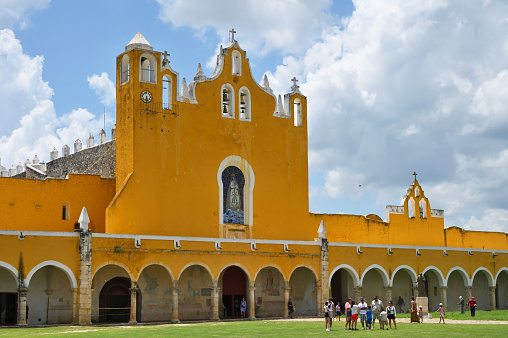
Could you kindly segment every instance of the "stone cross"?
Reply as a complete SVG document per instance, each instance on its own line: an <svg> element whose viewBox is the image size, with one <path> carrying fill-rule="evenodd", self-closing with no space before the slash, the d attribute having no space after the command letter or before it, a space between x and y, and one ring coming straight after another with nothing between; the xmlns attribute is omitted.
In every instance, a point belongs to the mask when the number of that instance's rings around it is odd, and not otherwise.
<svg viewBox="0 0 508 338"><path fill-rule="evenodd" d="M167 62L167 63L171 62L166 58L171 55L166 51L164 51L163 56L164 56L163 63Z"/></svg>
<svg viewBox="0 0 508 338"><path fill-rule="evenodd" d="M415 171L412 175L414 175L415 179L414 177L415 182L416 180L417 173Z"/></svg>
<svg viewBox="0 0 508 338"><path fill-rule="evenodd" d="M237 32L233 29L229 31L231 34L231 40L234 40L234 34Z"/></svg>
<svg viewBox="0 0 508 338"><path fill-rule="evenodd" d="M294 77L290 80L293 81L293 86L290 88L295 91L300 87L296 84L299 81L295 78L297 77Z"/></svg>

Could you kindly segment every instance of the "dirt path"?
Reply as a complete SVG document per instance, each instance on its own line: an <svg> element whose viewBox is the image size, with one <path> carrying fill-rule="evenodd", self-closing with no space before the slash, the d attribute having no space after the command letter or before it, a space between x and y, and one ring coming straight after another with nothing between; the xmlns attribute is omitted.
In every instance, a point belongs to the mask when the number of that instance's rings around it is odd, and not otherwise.
<svg viewBox="0 0 508 338"><path fill-rule="evenodd" d="M446 323L453 324L501 324L508 325L508 321L504 321L482 320L484 321L478 320L453 320L445 318ZM287 321L285 320L304 321L325 321L321 318L296 318L294 319L274 319L283 321L281 320ZM434 323L439 324L439 318L433 318L431 319L425 319L423 324L430 323ZM410 323L410 318L398 318L396 323ZM346 323L343 317L340 321L333 321L333 325L343 325ZM417 323L414 324L417 325Z"/></svg>

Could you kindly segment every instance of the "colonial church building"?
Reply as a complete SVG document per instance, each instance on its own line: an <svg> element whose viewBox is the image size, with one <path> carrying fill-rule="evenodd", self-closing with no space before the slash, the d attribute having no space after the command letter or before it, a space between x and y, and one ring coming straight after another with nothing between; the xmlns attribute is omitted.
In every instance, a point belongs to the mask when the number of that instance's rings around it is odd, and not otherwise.
<svg viewBox="0 0 508 338"><path fill-rule="evenodd" d="M171 68L168 52L156 52L139 32L117 58L116 92L117 104L116 133L112 140L94 146L93 142L71 155L67 146L62 159L54 155L44 168L28 163L24 176L0 178L0 324L38 324L116 322L177 322L187 320L218 320L238 317L240 299L246 298L248 318L287 317L287 303L290 296L296 306L295 316L320 316L324 300L330 296L343 303L348 297L372 299L377 294L383 301L403 299L402 311L408 311L411 295L427 301L430 310L435 310L441 301L448 310L454 310L459 296L477 298L479 309L508 308L508 238L506 233L466 231L456 227L444 228L444 211L433 209L416 177L400 178L410 183L401 206L387 206L385 220L376 215L309 214L307 115L307 98L301 93L294 77L290 92L276 98L265 76L260 85L253 79L247 55L232 34L229 44L220 50L215 71L208 78L200 68L190 84Z"/></svg>

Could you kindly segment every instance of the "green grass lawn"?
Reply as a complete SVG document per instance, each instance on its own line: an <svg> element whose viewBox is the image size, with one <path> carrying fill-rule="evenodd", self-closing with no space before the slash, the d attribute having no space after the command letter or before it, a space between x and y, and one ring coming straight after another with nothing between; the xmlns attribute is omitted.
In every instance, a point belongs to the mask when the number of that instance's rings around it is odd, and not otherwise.
<svg viewBox="0 0 508 338"><path fill-rule="evenodd" d="M487 320L504 321L508 321L508 310L497 310L493 311L476 311L475 317L471 317L470 312L466 310L465 314L461 314L460 311L449 312L447 311L445 315L445 319L460 320ZM402 314L397 313L397 318L410 318L410 313L400 313ZM439 318L439 313L431 313L434 318Z"/></svg>
<svg viewBox="0 0 508 338"><path fill-rule="evenodd" d="M160 337L164 336L187 337L283 337L343 336L354 336L415 337L427 337L431 336L438 337L508 337L508 325L500 324L438 324L434 323L414 324L400 323L397 330L382 331L377 328L373 331L343 331L344 321L333 323L334 331L330 332L325 332L324 321L300 321L296 320L278 321L260 321L204 323L181 325L145 325L106 327L102 326L84 327L65 326L41 328L6 328L0 329L0 336L9 337L25 337L54 335L62 337L88 337L92 336L109 337L123 336L134 337Z"/></svg>

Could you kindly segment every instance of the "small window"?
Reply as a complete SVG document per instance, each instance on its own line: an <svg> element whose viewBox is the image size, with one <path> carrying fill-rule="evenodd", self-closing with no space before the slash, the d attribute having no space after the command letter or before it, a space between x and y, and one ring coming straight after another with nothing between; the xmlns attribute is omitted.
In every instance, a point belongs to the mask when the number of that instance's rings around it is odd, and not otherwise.
<svg viewBox="0 0 508 338"><path fill-rule="evenodd" d="M165 75L163 78L163 98L162 96L163 108L165 110L172 110L172 84L171 79L169 76Z"/></svg>
<svg viewBox="0 0 508 338"><path fill-rule="evenodd" d="M249 90L245 87L242 87L239 92L239 102L240 100L239 109L239 116L240 120L246 121L250 121L251 119L251 98Z"/></svg>
<svg viewBox="0 0 508 338"><path fill-rule="evenodd" d="M235 118L234 101L234 92L233 87L229 84L224 84L221 88L221 113L222 117Z"/></svg>
<svg viewBox="0 0 508 338"><path fill-rule="evenodd" d="M68 204L64 204L62 207L62 220L69 220L70 218L70 213L69 206Z"/></svg>
<svg viewBox="0 0 508 338"><path fill-rule="evenodd" d="M412 197L408 201L408 217L411 218L415 218L415 203Z"/></svg>
<svg viewBox="0 0 508 338"><path fill-rule="evenodd" d="M301 102L298 98L294 100L294 126L301 127L302 125L302 117Z"/></svg>
<svg viewBox="0 0 508 338"><path fill-rule="evenodd" d="M232 74L235 75L241 75L241 54L237 51L236 50L232 52Z"/></svg>
<svg viewBox="0 0 508 338"><path fill-rule="evenodd" d="M420 192L418 187L416 187L415 190L415 197L419 197L420 196Z"/></svg>
<svg viewBox="0 0 508 338"><path fill-rule="evenodd" d="M434 294L434 296L437 296L437 287L435 287L433 288Z"/></svg>
<svg viewBox="0 0 508 338"><path fill-rule="evenodd" d="M427 205L426 201L422 199L419 204L420 214L420 218L427 218Z"/></svg>
<svg viewBox="0 0 508 338"><path fill-rule="evenodd" d="M129 81L130 73L129 57L128 55L124 55L122 58L121 65L121 84L123 84Z"/></svg>

